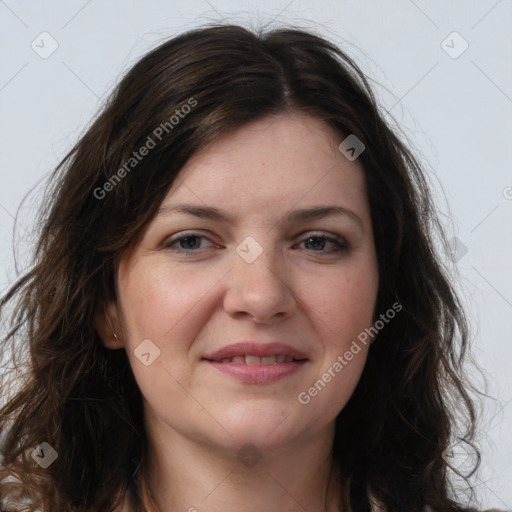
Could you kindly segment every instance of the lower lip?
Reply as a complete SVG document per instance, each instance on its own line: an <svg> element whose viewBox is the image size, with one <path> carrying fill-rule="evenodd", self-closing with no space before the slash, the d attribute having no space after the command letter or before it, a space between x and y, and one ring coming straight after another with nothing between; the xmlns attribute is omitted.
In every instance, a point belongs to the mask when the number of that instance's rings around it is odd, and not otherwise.
<svg viewBox="0 0 512 512"><path fill-rule="evenodd" d="M254 365L235 363L222 363L211 361L206 361L212 366L221 372L229 376L249 384L261 384L275 382L281 379L297 372L302 368L306 361L301 361L261 365Z"/></svg>

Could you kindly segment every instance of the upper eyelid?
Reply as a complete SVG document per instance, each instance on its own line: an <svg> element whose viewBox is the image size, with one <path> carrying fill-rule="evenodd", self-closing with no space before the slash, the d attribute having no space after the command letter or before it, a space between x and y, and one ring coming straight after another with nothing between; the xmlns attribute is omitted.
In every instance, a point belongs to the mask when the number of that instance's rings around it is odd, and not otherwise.
<svg viewBox="0 0 512 512"><path fill-rule="evenodd" d="M309 237L316 237L329 239L330 238L342 244L349 246L351 245L345 236L325 231L317 230L308 230L294 237L292 237L300 242ZM169 245L177 242L184 238L190 237L207 238L210 242L215 243L209 236L202 232L193 230L189 231L185 230L186 231L181 231L164 239L162 245Z"/></svg>
<svg viewBox="0 0 512 512"><path fill-rule="evenodd" d="M173 238L178 239L182 237L191 236L196 236L208 238L211 235L200 230L182 230L184 231L179 231L165 238L167 239L165 240ZM303 232L298 235L294 235L293 239L307 234L311 234L319 236L330 236L335 237L344 238L343 235L339 235L330 231L310 229Z"/></svg>

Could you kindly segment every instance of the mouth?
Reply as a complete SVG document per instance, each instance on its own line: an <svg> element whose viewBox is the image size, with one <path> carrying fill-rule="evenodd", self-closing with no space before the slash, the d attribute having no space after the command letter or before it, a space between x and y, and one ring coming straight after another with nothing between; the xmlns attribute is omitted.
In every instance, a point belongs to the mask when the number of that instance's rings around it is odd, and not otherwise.
<svg viewBox="0 0 512 512"><path fill-rule="evenodd" d="M306 359L296 359L292 357L283 355L279 355L267 356L262 357L255 355L243 355L241 356L226 357L218 360L210 359L205 358L205 360L212 362L224 364L227 363L232 363L250 365L271 365L303 361Z"/></svg>
<svg viewBox="0 0 512 512"><path fill-rule="evenodd" d="M308 359L303 353L287 345L279 343L269 343L265 344L252 342L240 342L223 348L213 353L206 355L201 359L223 374L247 384L261 384L272 383L296 373L307 363Z"/></svg>

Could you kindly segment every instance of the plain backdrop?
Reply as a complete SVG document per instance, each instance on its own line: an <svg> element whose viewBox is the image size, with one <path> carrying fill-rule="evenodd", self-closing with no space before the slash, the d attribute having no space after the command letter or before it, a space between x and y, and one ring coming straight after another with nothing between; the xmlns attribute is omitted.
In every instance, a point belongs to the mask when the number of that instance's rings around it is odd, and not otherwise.
<svg viewBox="0 0 512 512"><path fill-rule="evenodd" d="M170 1L72 0L58 1L0 0L1 65L0 70L1 143L0 160L0 294L15 280L17 273L27 269L33 241L34 215L43 190L45 175L52 170L84 131L119 77L142 55L169 36L213 21L237 22L249 27L293 25L317 31L346 50L369 76L381 106L392 115L424 165L435 192L441 219L452 241L453 251L447 255L453 264L453 275L471 321L474 357L486 374L488 395L478 433L484 461L474 481L482 506L512 509L512 383L511 379L512 341L509 323L512 318L512 178L511 163L512 57L510 32L512 8L510 0L452 1L400 0L372 1L324 0L268 0L257 2L233 0L176 0ZM14 266L13 247L16 253L18 269ZM32 188L21 208L20 202ZM17 219L13 245L13 228Z"/></svg>

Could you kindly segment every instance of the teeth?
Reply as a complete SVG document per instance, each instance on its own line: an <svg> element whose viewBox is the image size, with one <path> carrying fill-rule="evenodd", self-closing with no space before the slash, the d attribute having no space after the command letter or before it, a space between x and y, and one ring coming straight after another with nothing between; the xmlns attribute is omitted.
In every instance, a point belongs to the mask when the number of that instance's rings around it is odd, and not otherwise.
<svg viewBox="0 0 512 512"><path fill-rule="evenodd" d="M249 365L259 365L263 363L261 363L261 359L259 356L247 355L245 357L245 363Z"/></svg>
<svg viewBox="0 0 512 512"><path fill-rule="evenodd" d="M230 358L224 358L217 362L225 363L229 363L231 362L239 364L258 365L267 365L279 363L286 363L295 361L292 357L281 355L267 356L261 357L253 355L248 355L244 356L237 356Z"/></svg>

